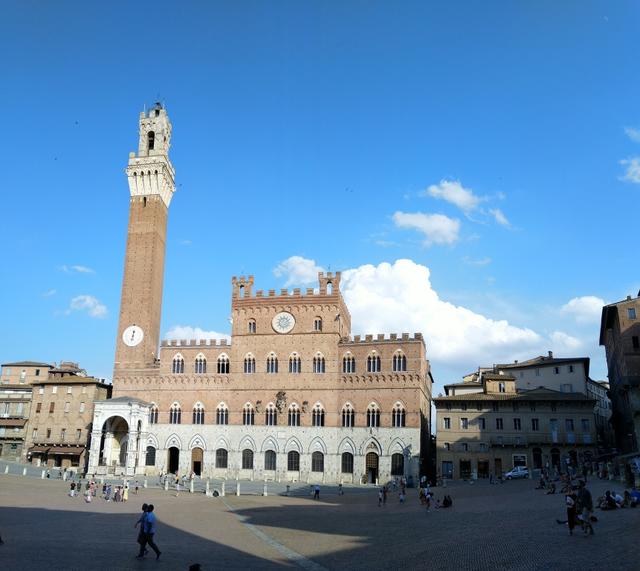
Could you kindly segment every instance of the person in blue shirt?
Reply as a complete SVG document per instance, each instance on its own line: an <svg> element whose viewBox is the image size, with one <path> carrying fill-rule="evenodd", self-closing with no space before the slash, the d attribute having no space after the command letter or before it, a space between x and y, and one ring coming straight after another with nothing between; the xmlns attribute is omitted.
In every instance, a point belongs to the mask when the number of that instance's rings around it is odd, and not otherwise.
<svg viewBox="0 0 640 571"><path fill-rule="evenodd" d="M155 552L156 554L156 559L160 559L161 552L154 541L154 537L156 530L156 525L157 519L154 512L154 508L153 504L148 504L146 512L142 524L144 532L140 546L140 550L137 558L144 558L147 543Z"/></svg>

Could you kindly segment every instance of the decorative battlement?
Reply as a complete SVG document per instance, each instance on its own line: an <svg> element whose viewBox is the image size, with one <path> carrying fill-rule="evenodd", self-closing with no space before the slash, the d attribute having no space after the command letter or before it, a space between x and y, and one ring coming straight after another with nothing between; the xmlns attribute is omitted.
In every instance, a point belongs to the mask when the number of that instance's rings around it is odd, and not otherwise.
<svg viewBox="0 0 640 571"><path fill-rule="evenodd" d="M288 302L293 298L307 298L334 295L338 295L340 291L339 287L341 278L341 272L318 272L319 289L305 288L304 293L301 288L294 288L290 290L286 288L281 288L278 294L275 289L267 290L266 295L264 290L257 290L253 293L254 275L234 277L232 277L232 300L237 300L250 299L254 300L268 298L270 301L279 300L286 297Z"/></svg>
<svg viewBox="0 0 640 571"><path fill-rule="evenodd" d="M416 332L411 335L408 333L404 333L400 334L392 333L387 336L383 333L375 334L377 335L367 334L363 336L359 335L355 335L347 337L342 337L341 342L342 344L351 343L372 343L377 344L382 342L385 343L392 343L400 341L423 341L423 333Z"/></svg>
<svg viewBox="0 0 640 571"><path fill-rule="evenodd" d="M205 346L214 347L230 347L231 345L228 339L225 338L221 339L196 339L184 340L166 339L161 341L161 347L201 347Z"/></svg>

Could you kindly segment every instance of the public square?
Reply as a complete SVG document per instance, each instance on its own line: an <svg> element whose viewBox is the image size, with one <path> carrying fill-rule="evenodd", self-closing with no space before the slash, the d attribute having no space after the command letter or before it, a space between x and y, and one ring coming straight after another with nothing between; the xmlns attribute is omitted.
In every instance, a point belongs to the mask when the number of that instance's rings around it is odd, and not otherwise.
<svg viewBox="0 0 640 571"><path fill-rule="evenodd" d="M583 537L580 531L570 538L566 528L554 520L564 518L564 495L546 495L530 480L511 481L501 485L457 483L434 489L437 499L449 493L455 502L452 509L427 510L418 503L416 489L408 490L407 501L403 506L391 492L385 507L378 507L375 487L345 487L345 495L339 496L335 487L322 487L320 501L314 501L302 486L290 497L229 494L236 482L228 482L226 497L211 498L201 493L176 493L151 486L123 503L106 502L98 497L88 505L81 497L69 498L67 482L16 475L0 475L0 528L4 542L1 553L2 569L161 569L182 570L197 562L205 569L260 569L301 568L319 571L326 569L508 569L512 570L637 569L637 531L640 520L640 510L628 509L596 513L599 519L592 537ZM158 562L151 552L144 561L136 560L136 522L142 502L154 503L159 522L156 541L163 554ZM614 482L593 480L588 484L595 498L606 489L623 489Z"/></svg>

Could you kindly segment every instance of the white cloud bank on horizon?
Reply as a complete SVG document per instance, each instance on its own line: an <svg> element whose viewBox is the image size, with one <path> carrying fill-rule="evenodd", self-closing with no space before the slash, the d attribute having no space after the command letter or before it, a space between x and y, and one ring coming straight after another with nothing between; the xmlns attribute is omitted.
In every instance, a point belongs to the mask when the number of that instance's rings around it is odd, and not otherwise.
<svg viewBox="0 0 640 571"><path fill-rule="evenodd" d="M90 295L80 295L71 299L69 307L65 313L68 315L75 311L85 311L89 316L97 318L105 318L107 315L107 307L96 298Z"/></svg>
<svg viewBox="0 0 640 571"><path fill-rule="evenodd" d="M316 282L318 277L318 273L325 270L316 264L315 260L307 259L301 256L294 255L281 262L274 268L273 272L276 277L287 277L283 287L288 287L291 285L304 285Z"/></svg>
<svg viewBox="0 0 640 571"><path fill-rule="evenodd" d="M424 245L429 246L433 244L452 244L459 241L460 221L442 214L408 213L398 211L393 214L392 219L396 226L400 228L416 230L425 236Z"/></svg>
<svg viewBox="0 0 640 571"><path fill-rule="evenodd" d="M561 313L573 317L577 323L585 324L586 323L596 323L600 320L603 306L608 305L603 299L595 296L580 296L572 299L561 307Z"/></svg>
<svg viewBox="0 0 640 571"><path fill-rule="evenodd" d="M221 333L211 330L203 330L202 328L185 325L175 325L168 330L163 339L174 340L189 340L194 339L198 341L212 339L225 339L229 341L232 339L229 334Z"/></svg>

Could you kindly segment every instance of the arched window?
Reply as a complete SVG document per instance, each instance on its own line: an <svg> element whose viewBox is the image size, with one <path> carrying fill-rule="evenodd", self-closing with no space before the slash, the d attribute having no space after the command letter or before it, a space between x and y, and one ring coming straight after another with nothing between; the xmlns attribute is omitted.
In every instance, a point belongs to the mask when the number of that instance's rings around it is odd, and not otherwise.
<svg viewBox="0 0 640 571"><path fill-rule="evenodd" d="M253 469L254 454L251 449L244 449L242 452L242 469L246 470Z"/></svg>
<svg viewBox="0 0 640 571"><path fill-rule="evenodd" d="M205 374L207 371L207 361L203 354L198 354L198 355L195 360L195 373L198 374Z"/></svg>
<svg viewBox="0 0 640 571"><path fill-rule="evenodd" d="M343 452L341 459L341 473L353 474L353 465L354 461L353 454L349 452Z"/></svg>
<svg viewBox="0 0 640 571"><path fill-rule="evenodd" d="M342 410L342 426L345 427L351 428L355 426L355 411L350 403L346 403Z"/></svg>
<svg viewBox="0 0 640 571"><path fill-rule="evenodd" d="M324 472L324 456L322 452L315 451L312 455L312 464L311 471L320 473Z"/></svg>
<svg viewBox="0 0 640 571"><path fill-rule="evenodd" d="M256 366L255 359L252 354L247 354L244 359L244 373L247 374L254 374L256 370Z"/></svg>
<svg viewBox="0 0 640 571"><path fill-rule="evenodd" d="M256 332L256 323L255 319L250 319L248 322L248 333L251 334L255 334Z"/></svg>
<svg viewBox="0 0 640 571"><path fill-rule="evenodd" d="M229 374L230 369L228 356L225 354L221 354L217 360L217 374Z"/></svg>
<svg viewBox="0 0 640 571"><path fill-rule="evenodd" d="M265 470L274 471L276 470L276 459L277 457L275 451L271 450L266 450L264 459L265 463Z"/></svg>
<svg viewBox="0 0 640 571"><path fill-rule="evenodd" d="M325 423L325 413L323 408L321 404L317 403L314 407L312 413L312 425L315 427L324 427Z"/></svg>
<svg viewBox="0 0 640 571"><path fill-rule="evenodd" d="M343 373L356 373L356 363L355 358L350 354L348 354L343 357Z"/></svg>
<svg viewBox="0 0 640 571"><path fill-rule="evenodd" d="M172 367L172 373L175 374L183 374L184 372L184 361L183 357L179 354L178 354L173 358Z"/></svg>
<svg viewBox="0 0 640 571"><path fill-rule="evenodd" d="M321 353L317 353L313 360L313 373L320 374L325 373L325 358Z"/></svg>
<svg viewBox="0 0 640 571"><path fill-rule="evenodd" d="M169 424L181 424L181 409L179 403L173 403L171 406L169 416Z"/></svg>
<svg viewBox="0 0 640 571"><path fill-rule="evenodd" d="M277 356L273 353L271 353L267 359L266 368L266 372L269 374L274 374L278 373L278 361Z"/></svg>
<svg viewBox="0 0 640 571"><path fill-rule="evenodd" d="M287 467L288 471L299 471L300 467L300 454L296 451L290 451L287 456Z"/></svg>
<svg viewBox="0 0 640 571"><path fill-rule="evenodd" d="M193 424L205 424L205 411L203 405L199 402L194 405L193 412Z"/></svg>
<svg viewBox="0 0 640 571"><path fill-rule="evenodd" d="M148 150L154 150L155 142L155 135L154 131L149 131L148 134Z"/></svg>
<svg viewBox="0 0 640 571"><path fill-rule="evenodd" d="M265 425L270 426L277 426L277 410L273 404L269 403L265 410Z"/></svg>
<svg viewBox="0 0 640 571"><path fill-rule="evenodd" d="M392 413L392 427L397 428L401 427L405 427L405 410L401 403L397 402L394 406Z"/></svg>
<svg viewBox="0 0 640 571"><path fill-rule="evenodd" d="M289 407L288 414L288 426L300 426L300 411L297 405L294 403Z"/></svg>
<svg viewBox="0 0 640 571"><path fill-rule="evenodd" d="M158 422L158 409L157 405L153 404L150 409L149 416L149 423L152 424L157 424Z"/></svg>
<svg viewBox="0 0 640 571"><path fill-rule="evenodd" d="M321 332L322 330L322 320L319 316L314 319L313 330L317 332Z"/></svg>
<svg viewBox="0 0 640 571"><path fill-rule="evenodd" d="M216 450L216 454L215 465L216 468L228 468L228 453L226 449L221 448Z"/></svg>
<svg viewBox="0 0 640 571"><path fill-rule="evenodd" d="M403 454L399 453L393 453L391 460L391 476L404 476L404 458Z"/></svg>
<svg viewBox="0 0 640 571"><path fill-rule="evenodd" d="M220 403L216 410L216 424L221 425L228 425L228 408L224 403Z"/></svg>
<svg viewBox="0 0 640 571"><path fill-rule="evenodd" d="M392 364L392 368L393 372L403 372L407 370L407 360L405 355L401 352L397 352L397 353L393 355Z"/></svg>
<svg viewBox="0 0 640 571"><path fill-rule="evenodd" d="M380 425L380 410L376 404L371 403L367 410L367 427L372 428L378 428Z"/></svg>
<svg viewBox="0 0 640 571"><path fill-rule="evenodd" d="M255 417L253 406L249 403L245 403L243 410L243 425L254 425Z"/></svg>
<svg viewBox="0 0 640 571"><path fill-rule="evenodd" d="M297 353L293 353L289 358L289 373L297 374L301 373L301 359Z"/></svg>
<svg viewBox="0 0 640 571"><path fill-rule="evenodd" d="M154 466L155 464L156 450L153 446L147 446L146 451L145 462L145 466Z"/></svg>
<svg viewBox="0 0 640 571"><path fill-rule="evenodd" d="M372 372L376 373L381 371L381 360L379 355L372 354L367 357L367 372Z"/></svg>

